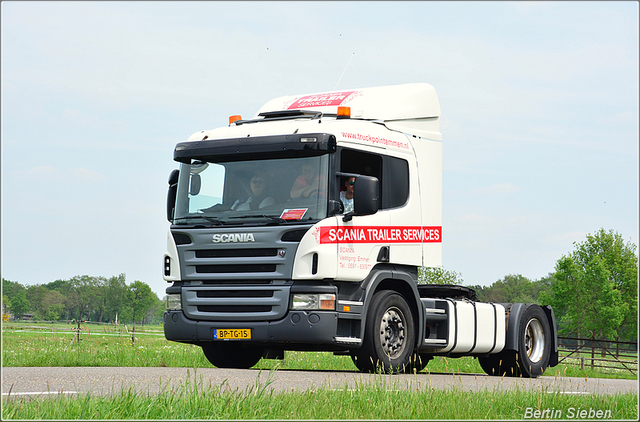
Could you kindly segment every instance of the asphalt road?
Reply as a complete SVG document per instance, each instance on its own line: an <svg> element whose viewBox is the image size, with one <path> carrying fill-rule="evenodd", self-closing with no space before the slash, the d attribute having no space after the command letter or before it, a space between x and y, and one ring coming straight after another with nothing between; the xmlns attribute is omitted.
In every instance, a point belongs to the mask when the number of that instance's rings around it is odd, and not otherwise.
<svg viewBox="0 0 640 422"><path fill-rule="evenodd" d="M368 384L392 390L452 389L458 391L528 390L577 395L592 394L638 393L638 381L628 380L542 377L534 379L492 377L484 374L455 374L429 373L390 375L363 374L352 372L281 370L272 373L268 371L209 368L169 368L129 367L10 367L2 369L2 387L3 397L39 397L54 394L84 394L107 395L131 388L137 392L152 394L192 386L195 380L204 388L219 386L223 389L246 391L257 387L271 389L277 392L290 391L298 392L320 388L343 389L357 389Z"/></svg>

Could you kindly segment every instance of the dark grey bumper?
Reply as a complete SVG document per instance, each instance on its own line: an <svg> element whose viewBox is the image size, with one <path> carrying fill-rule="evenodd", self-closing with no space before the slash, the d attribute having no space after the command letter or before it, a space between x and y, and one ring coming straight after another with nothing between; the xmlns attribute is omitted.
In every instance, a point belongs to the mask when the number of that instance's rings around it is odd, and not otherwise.
<svg viewBox="0 0 640 422"><path fill-rule="evenodd" d="M338 313L329 311L289 311L284 318L275 321L249 322L232 322L198 321L187 319L182 311L165 311L164 316L164 332L167 339L173 341L192 343L199 343L213 340L213 329L248 328L252 329L252 342L285 343L336 344L335 340L338 324Z"/></svg>

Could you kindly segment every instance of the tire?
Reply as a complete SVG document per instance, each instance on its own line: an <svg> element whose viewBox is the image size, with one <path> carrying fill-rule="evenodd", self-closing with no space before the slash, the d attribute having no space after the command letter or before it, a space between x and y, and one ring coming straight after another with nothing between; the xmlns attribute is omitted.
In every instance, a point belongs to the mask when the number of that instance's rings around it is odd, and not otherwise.
<svg viewBox="0 0 640 422"><path fill-rule="evenodd" d="M530 305L523 313L520 322L518 341L518 346L516 376L531 377L535 378L541 375L545 371L548 366L551 353L552 341L551 330L546 315L540 306L536 305Z"/></svg>
<svg viewBox="0 0 640 422"><path fill-rule="evenodd" d="M534 378L541 375L548 366L551 353L552 338L550 326L546 315L539 305L530 305L523 311L517 333L518 338L517 351L505 350L497 354L477 358L484 371L489 375Z"/></svg>
<svg viewBox="0 0 640 422"><path fill-rule="evenodd" d="M238 342L212 342L201 346L204 353L211 364L219 368L226 368L247 369L253 367L263 356L265 349L253 346L247 346Z"/></svg>
<svg viewBox="0 0 640 422"><path fill-rule="evenodd" d="M516 352L511 350L503 350L502 352L495 354L478 358L479 363L482 368L488 375L497 376L516 376L515 368L517 368L516 361Z"/></svg>
<svg viewBox="0 0 640 422"><path fill-rule="evenodd" d="M395 291L384 290L374 294L366 320L365 334L362 347L353 351L351 356L356 366L363 372L369 372L396 373L411 370L411 357L414 353L415 343L415 332L412 312L405 299Z"/></svg>

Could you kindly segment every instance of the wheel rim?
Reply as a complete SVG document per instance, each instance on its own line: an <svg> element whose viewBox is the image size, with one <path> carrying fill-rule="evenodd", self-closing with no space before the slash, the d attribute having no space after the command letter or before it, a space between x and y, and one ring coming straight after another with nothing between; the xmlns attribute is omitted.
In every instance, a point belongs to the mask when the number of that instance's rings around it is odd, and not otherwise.
<svg viewBox="0 0 640 422"><path fill-rule="evenodd" d="M545 341L543 328L539 320L534 318L528 322L525 331L525 349L530 361L533 363L537 363L542 359L544 352L544 345Z"/></svg>
<svg viewBox="0 0 640 422"><path fill-rule="evenodd" d="M391 307L385 311L380 324L380 341L384 354L393 359L399 356L403 353L405 346L405 324L406 326L404 315L401 310L395 307Z"/></svg>

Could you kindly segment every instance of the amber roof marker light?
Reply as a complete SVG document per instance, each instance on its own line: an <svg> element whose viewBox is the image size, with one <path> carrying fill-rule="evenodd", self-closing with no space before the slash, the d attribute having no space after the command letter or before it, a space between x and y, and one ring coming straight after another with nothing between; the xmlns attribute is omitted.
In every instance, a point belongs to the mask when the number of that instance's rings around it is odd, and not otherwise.
<svg viewBox="0 0 640 422"><path fill-rule="evenodd" d="M338 106L337 113L337 118L340 119L347 119L351 117L351 111L350 107L340 106Z"/></svg>

